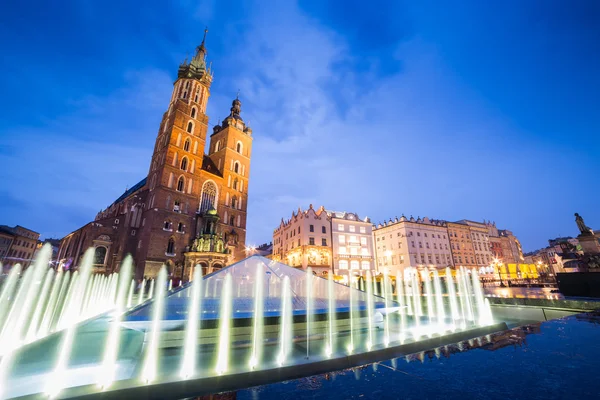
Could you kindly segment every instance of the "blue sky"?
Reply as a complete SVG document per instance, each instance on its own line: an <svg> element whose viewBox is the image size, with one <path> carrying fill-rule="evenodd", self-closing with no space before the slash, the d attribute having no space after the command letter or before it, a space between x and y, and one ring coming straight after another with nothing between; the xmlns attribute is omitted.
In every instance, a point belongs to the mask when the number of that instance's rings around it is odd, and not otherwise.
<svg viewBox="0 0 600 400"><path fill-rule="evenodd" d="M0 223L25 225L47 237L62 236L84 224L146 174L160 118L166 108L178 64L195 49L208 25L207 47L215 74L208 109L211 124L226 116L232 99L240 88L243 118L253 127L254 141L249 203L248 242L255 245L270 240L274 228L295 209L312 205L356 212L377 222L402 214L443 219L492 220L516 233L527 251L546 245L547 238L577 234L573 213L580 212L589 226L600 229L598 172L600 168L600 5L597 1L416 2L388 1L214 1L163 2L67 1L35 5L12 1L0 6L0 111Z"/></svg>

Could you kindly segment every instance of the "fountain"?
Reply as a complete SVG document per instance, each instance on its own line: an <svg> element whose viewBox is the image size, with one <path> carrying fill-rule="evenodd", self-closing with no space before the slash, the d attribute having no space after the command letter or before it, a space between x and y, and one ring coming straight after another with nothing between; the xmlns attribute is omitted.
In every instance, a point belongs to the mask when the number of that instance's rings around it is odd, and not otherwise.
<svg viewBox="0 0 600 400"><path fill-rule="evenodd" d="M421 275L416 269L408 268L396 276L395 294L390 276L384 272L380 286L368 271L363 286L367 292L334 283L332 274L326 279L316 277L309 268L306 272L255 256L203 278L201 266L194 267L192 282L173 290L164 266L156 279L149 282L148 299L144 300L144 282L135 301L134 296L136 281L131 279L133 265L130 258L123 261L119 273L91 275L93 252L88 249L76 273L56 272L47 268L47 260L39 262L19 275L20 270L17 266L7 278L0 292L0 342L8 343L13 334L20 339L7 347L0 348L0 386L4 391L8 382L9 397L39 393L38 386L49 396L74 397L87 391L114 391L151 384L153 389L165 383L174 384L180 380L195 382L199 379L221 379L224 385L231 374L244 373L251 379L255 370L274 377L281 373L268 370L291 366L299 362L308 365L354 359L347 354L370 354L371 350L386 351L436 335L436 340L450 330L457 334L494 323L489 303L483 296L476 272L469 277L464 269L457 271L456 283L448 269L445 278L449 302L444 303L441 279L437 271ZM37 360L31 355L40 339L49 336L58 344L58 358L49 369L29 378L18 375L31 370L27 360ZM87 359L84 353L74 350L74 343L84 343L99 337L99 360ZM427 313L424 317L422 298L426 301ZM34 379L35 383L23 384L23 379ZM426 293L421 294L420 276ZM374 294L378 287L382 298ZM177 365L173 374L168 368ZM22 310L29 318L21 317Z"/></svg>

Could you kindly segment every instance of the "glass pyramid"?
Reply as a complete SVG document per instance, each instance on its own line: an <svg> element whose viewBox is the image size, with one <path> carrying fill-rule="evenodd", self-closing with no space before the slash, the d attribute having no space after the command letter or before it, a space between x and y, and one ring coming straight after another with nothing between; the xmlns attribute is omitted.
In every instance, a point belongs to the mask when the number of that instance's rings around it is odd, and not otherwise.
<svg viewBox="0 0 600 400"><path fill-rule="evenodd" d="M218 319L226 274L231 274L233 283L232 298L234 320L253 317L255 284L257 279L263 279L264 317L275 317L280 315L281 309L284 276L288 276L290 281L293 315L306 315L307 305L307 291L309 275L306 271L294 268L258 255L255 255L208 275L202 277L202 285L201 289L202 303L199 319L204 320ZM333 287L332 291L336 312L349 312L351 298L355 303L355 311L367 310L367 293L332 281ZM165 319L170 321L185 320L187 316L188 305L191 300L192 292L191 282L169 294L166 300ZM312 313L321 314L328 312L329 287L330 281L313 274L312 279ZM151 302L148 302L125 315L125 321L149 321L151 317ZM375 309L385 307L384 298L373 295L373 304ZM262 266L261 277L256 276ZM395 302L391 302L390 306L396 306Z"/></svg>

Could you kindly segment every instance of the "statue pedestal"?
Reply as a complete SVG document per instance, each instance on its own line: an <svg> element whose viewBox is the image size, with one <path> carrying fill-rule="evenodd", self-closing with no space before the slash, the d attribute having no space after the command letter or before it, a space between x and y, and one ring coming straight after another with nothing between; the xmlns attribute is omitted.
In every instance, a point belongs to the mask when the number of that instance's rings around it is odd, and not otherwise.
<svg viewBox="0 0 600 400"><path fill-rule="evenodd" d="M595 236L591 234L580 234L577 238L580 244L585 255L593 255L600 254L600 244Z"/></svg>

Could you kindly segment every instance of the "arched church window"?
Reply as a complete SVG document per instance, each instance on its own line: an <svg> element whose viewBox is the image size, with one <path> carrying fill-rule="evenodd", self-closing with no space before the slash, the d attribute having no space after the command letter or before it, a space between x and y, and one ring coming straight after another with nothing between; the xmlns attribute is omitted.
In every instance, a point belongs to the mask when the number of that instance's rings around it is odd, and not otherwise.
<svg viewBox="0 0 600 400"><path fill-rule="evenodd" d="M191 142L189 138L184 142L184 151L188 151L190 150Z"/></svg>
<svg viewBox="0 0 600 400"><path fill-rule="evenodd" d="M236 177L233 182L233 189L236 190L238 189L238 180Z"/></svg>
<svg viewBox="0 0 600 400"><path fill-rule="evenodd" d="M206 181L202 187L202 191L199 210L200 212L204 212L212 208L216 208L216 204L217 190L216 185L211 181Z"/></svg>
<svg viewBox="0 0 600 400"><path fill-rule="evenodd" d="M233 196L231 204L232 208L235 209L237 208L237 197L235 196Z"/></svg>
<svg viewBox="0 0 600 400"><path fill-rule="evenodd" d="M187 127L187 132L189 133L193 133L193 122L191 121L189 121Z"/></svg>
<svg viewBox="0 0 600 400"><path fill-rule="evenodd" d="M173 238L170 238L167 245L166 253L169 254L174 254L175 242Z"/></svg>
<svg viewBox="0 0 600 400"><path fill-rule="evenodd" d="M177 184L177 191L182 192L184 191L185 183L185 181L183 177L180 177Z"/></svg>
<svg viewBox="0 0 600 400"><path fill-rule="evenodd" d="M233 226L235 222L235 220L234 216L231 216L230 219L229 224Z"/></svg>
<svg viewBox="0 0 600 400"><path fill-rule="evenodd" d="M188 161L187 157L183 157L181 161L181 168L182 170L187 171L187 167Z"/></svg>
<svg viewBox="0 0 600 400"><path fill-rule="evenodd" d="M214 148L214 152L218 152L220 149L220 141L217 141L215 144Z"/></svg>
<svg viewBox="0 0 600 400"><path fill-rule="evenodd" d="M104 265L107 252L107 248L102 246L98 246L100 247L96 247L94 255L94 265Z"/></svg>
<svg viewBox="0 0 600 400"><path fill-rule="evenodd" d="M197 111L196 107L192 107L191 112L191 116L192 118L196 118Z"/></svg>
<svg viewBox="0 0 600 400"><path fill-rule="evenodd" d="M235 173L239 173L239 162L236 161L234 164L234 171Z"/></svg>
<svg viewBox="0 0 600 400"><path fill-rule="evenodd" d="M242 144L241 142L237 142L236 149L237 152L241 154L242 152Z"/></svg>

